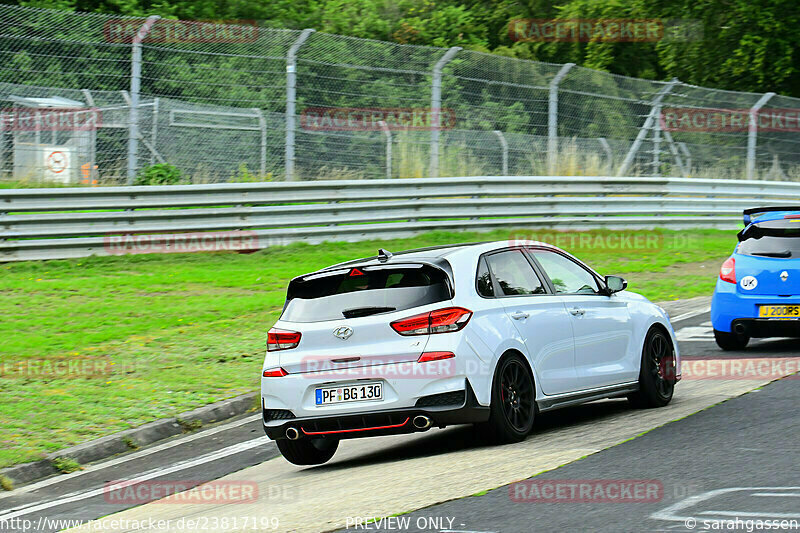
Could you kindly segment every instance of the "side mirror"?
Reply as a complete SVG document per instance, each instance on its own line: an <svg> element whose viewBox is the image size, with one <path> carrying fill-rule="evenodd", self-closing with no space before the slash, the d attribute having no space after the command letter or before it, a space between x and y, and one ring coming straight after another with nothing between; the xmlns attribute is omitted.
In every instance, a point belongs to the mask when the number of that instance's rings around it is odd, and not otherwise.
<svg viewBox="0 0 800 533"><path fill-rule="evenodd" d="M614 294L614 293L622 291L626 289L628 285L627 281L623 278L618 276L608 275L610 276L605 276L605 281L607 290L609 294Z"/></svg>

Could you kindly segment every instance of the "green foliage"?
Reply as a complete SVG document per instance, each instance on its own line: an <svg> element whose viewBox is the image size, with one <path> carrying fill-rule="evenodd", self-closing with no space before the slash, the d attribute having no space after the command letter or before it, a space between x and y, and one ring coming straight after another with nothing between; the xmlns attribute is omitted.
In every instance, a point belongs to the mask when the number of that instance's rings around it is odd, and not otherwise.
<svg viewBox="0 0 800 533"><path fill-rule="evenodd" d="M258 20L267 27L314 28L320 31L403 43L446 47L458 45L471 50L494 51L502 55L551 62L569 62L631 76L666 79L676 76L687 83L729 89L759 92L773 91L800 97L800 67L794 53L800 46L800 10L795 0L710 0L702 2L688 2L684 0L614 0L600 2L596 0L527 1L497 0L397 0L278 0L269 2L210 0L169 0L153 3L148 0L128 0L113 2L102 0L38 0L16 2L24 5L141 16L155 14L168 18L215 20ZM652 19L694 21L701 25L703 36L696 40L666 39L656 42L515 42L509 37L508 22L519 18ZM13 68L32 68L33 60L27 53L21 52L8 58ZM76 77L93 75L74 68L68 70ZM59 60L52 57L50 64L55 66ZM179 63L186 59L172 58Z"/></svg>
<svg viewBox="0 0 800 533"><path fill-rule="evenodd" d="M136 179L133 185L171 185L180 183L182 178L181 171L176 167L169 164L156 164L142 169Z"/></svg>
<svg viewBox="0 0 800 533"><path fill-rule="evenodd" d="M190 433L198 430L202 428L202 421L197 419L191 420L185 420L180 418L176 418L177 422L181 427L184 433Z"/></svg>
<svg viewBox="0 0 800 533"><path fill-rule="evenodd" d="M67 474L84 469L78 462L71 458L67 457L56 457L52 462L53 466L63 473Z"/></svg>

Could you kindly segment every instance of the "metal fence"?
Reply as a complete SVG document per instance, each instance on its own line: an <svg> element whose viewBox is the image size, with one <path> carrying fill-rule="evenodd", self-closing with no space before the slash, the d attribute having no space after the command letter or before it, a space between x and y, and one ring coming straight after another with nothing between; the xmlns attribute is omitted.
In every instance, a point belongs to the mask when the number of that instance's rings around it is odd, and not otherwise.
<svg viewBox="0 0 800 533"><path fill-rule="evenodd" d="M663 228L714 227L730 229L741 223L741 210L754 205L800 203L800 182L785 182L637 177L552 177L520 176L357 180L124 187L0 190L0 261L13 261L127 254L227 250L253 250L293 242L350 241L402 237L425 231L484 231L502 228Z"/></svg>
<svg viewBox="0 0 800 533"><path fill-rule="evenodd" d="M125 183L147 166L164 161L178 167L191 182L256 181L486 175L601 175L771 179L792 180L800 165L798 128L760 128L756 111L784 114L800 111L800 99L693 87L677 80L666 82L630 78L575 66L527 61L468 50L404 45L320 33L246 25L203 25L2 5L0 9L0 98L2 107L97 109L95 125L80 134L22 131L7 111L0 121L0 166L3 176L83 183ZM369 110L423 110L455 116L452 125L422 129L379 127L312 128L301 119L308 110L330 111L343 108ZM713 114L714 110L742 110L748 123L739 128L665 128L665 109Z"/></svg>

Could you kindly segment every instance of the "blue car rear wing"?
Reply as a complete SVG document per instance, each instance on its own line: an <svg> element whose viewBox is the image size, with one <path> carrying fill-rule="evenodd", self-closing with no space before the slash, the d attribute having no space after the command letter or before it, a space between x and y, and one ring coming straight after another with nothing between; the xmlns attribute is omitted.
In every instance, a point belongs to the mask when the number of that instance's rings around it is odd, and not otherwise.
<svg viewBox="0 0 800 533"><path fill-rule="evenodd" d="M772 207L764 207L745 209L743 212L743 221L745 226L748 226L755 219L764 214L772 212L795 212L800 213L800 206L774 206Z"/></svg>

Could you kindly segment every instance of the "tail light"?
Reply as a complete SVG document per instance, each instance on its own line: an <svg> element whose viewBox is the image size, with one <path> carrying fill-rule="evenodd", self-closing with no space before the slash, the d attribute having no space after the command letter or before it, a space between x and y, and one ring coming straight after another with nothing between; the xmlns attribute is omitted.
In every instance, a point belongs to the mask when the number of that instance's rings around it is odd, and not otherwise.
<svg viewBox="0 0 800 533"><path fill-rule="evenodd" d="M723 263L721 267L719 276L721 280L731 283L736 283L735 262L735 257L730 257Z"/></svg>
<svg viewBox="0 0 800 533"><path fill-rule="evenodd" d="M289 374L282 368L279 367L277 368L268 369L263 371L263 377L283 377Z"/></svg>
<svg viewBox="0 0 800 533"><path fill-rule="evenodd" d="M442 360L447 359L454 358L455 354L451 352L426 352L419 356L418 363Z"/></svg>
<svg viewBox="0 0 800 533"><path fill-rule="evenodd" d="M271 328L268 333L267 340L267 351L276 351L296 348L299 344L301 337L301 332L288 331L275 328Z"/></svg>
<svg viewBox="0 0 800 533"><path fill-rule="evenodd" d="M468 323L473 313L467 309L459 307L450 307L421 314L392 322L390 325L398 334L406 336L453 332L461 329Z"/></svg>

